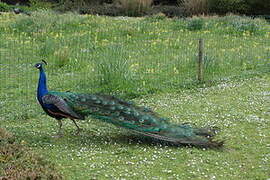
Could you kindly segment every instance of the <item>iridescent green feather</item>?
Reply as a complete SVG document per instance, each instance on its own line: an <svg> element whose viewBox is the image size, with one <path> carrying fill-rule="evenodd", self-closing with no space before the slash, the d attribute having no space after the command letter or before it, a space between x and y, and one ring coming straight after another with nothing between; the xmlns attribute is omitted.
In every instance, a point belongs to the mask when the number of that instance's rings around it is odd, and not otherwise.
<svg viewBox="0 0 270 180"><path fill-rule="evenodd" d="M157 114L148 108L136 106L129 102L127 102L112 96L97 94L80 94L68 92L49 92L49 94L62 98L66 103L75 113L84 118L88 116L105 121L124 128L130 129L139 133L143 135L177 144L189 144L198 146L209 147L217 147L222 146L222 142L213 141L212 137L216 133L210 129L199 128L195 128L187 124L179 125L172 124L167 120L158 116Z"/></svg>

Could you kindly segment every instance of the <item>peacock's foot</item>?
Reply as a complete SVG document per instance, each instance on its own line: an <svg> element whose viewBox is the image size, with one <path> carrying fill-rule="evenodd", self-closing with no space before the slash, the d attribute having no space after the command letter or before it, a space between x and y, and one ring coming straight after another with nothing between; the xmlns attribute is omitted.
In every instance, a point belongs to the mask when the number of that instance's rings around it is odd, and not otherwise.
<svg viewBox="0 0 270 180"><path fill-rule="evenodd" d="M80 135L80 134L83 129L80 128L79 127L75 133L76 136Z"/></svg>
<svg viewBox="0 0 270 180"><path fill-rule="evenodd" d="M59 126L58 133L55 135L51 137L55 138L59 138L63 137L62 123L62 121L61 120L57 120Z"/></svg>

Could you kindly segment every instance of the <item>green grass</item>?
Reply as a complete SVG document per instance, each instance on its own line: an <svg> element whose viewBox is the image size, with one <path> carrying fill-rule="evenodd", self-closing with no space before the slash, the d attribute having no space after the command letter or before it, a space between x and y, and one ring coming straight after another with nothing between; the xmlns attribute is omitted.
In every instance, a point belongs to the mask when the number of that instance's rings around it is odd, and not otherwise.
<svg viewBox="0 0 270 180"><path fill-rule="evenodd" d="M140 18L85 16L70 14L61 15L46 11L39 11L30 16L7 14L3 13L0 18L0 127L6 129L16 137L16 142L23 142L23 146L56 165L55 169L67 179L136 179L266 179L270 177L269 154L270 140L268 136L270 128L269 115L269 94L270 90L269 63L270 52L269 45L269 24L262 20L235 16L197 19L171 19L154 17ZM51 137L57 130L57 122L43 113L35 99L38 71L32 66L42 59L48 60L47 72L49 89L64 91L89 92L105 92L135 99L136 103L148 106L176 123L189 122L201 126L216 126L221 129L217 139L226 139L224 150L214 150L183 147L172 147L149 142L112 125L90 119L78 123L84 128L80 136L74 136L75 126L68 120L64 123L64 138L56 139ZM205 60L205 84L196 84L196 63L198 38L205 38L206 55ZM0 166L4 165L0 156ZM0 169L0 178L4 175ZM30 169L32 164L26 164Z"/></svg>
<svg viewBox="0 0 270 180"><path fill-rule="evenodd" d="M127 131L120 129L108 124L91 119L79 123L84 129L80 136L74 136L75 126L68 120L64 123L64 137L59 139L50 137L57 132L57 122L44 114L38 104L27 100L28 107L23 108L21 104L15 103L1 110L0 122L2 127L13 133L19 142L23 141L26 145L56 165L57 170L61 172L66 179L85 179L89 177L99 179L124 178L143 179L166 179L170 178L187 179L208 179L212 178L221 179L268 179L270 169L269 160L269 147L270 141L268 137L270 128L269 104L270 80L269 76L264 76L241 81L224 82L216 86L191 90L183 90L178 93L167 93L152 95L134 100L139 104L143 104L151 107L164 116L171 117L171 121L176 123L187 122L202 126L216 126L221 129L217 139L226 139L224 149L220 150L210 150L185 147L171 147L150 143L131 134Z"/></svg>
<svg viewBox="0 0 270 180"><path fill-rule="evenodd" d="M268 43L270 39L270 25L266 21L259 19L254 20L246 17L232 16L211 18L201 17L193 19L177 19L157 18L157 16L142 18L87 16L81 16L73 14L59 14L49 11L34 11L31 16L4 14L0 17L1 24L0 28L1 34L0 53L1 63L6 65L17 63L24 66L20 68L21 80L15 78L14 81L19 80L17 84L24 86L28 78L35 79L37 74L30 70L29 65L44 59L49 63L47 70L50 75L51 84L53 88L67 89L85 91L94 91L120 94L127 97L136 97L157 92L174 92L181 86L192 86L197 84L196 75L197 70L198 38L205 38L205 82L219 81L237 76L240 77L269 71L270 48ZM8 79L7 70L0 72L3 79ZM57 82L63 82L66 78L71 79L59 87ZM33 86L33 82L26 86Z"/></svg>

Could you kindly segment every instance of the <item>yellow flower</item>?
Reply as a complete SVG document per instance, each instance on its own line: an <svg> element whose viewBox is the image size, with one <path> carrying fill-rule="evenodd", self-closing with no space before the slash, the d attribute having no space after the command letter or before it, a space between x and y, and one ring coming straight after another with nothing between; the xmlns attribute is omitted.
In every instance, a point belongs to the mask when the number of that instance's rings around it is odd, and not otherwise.
<svg viewBox="0 0 270 180"><path fill-rule="evenodd" d="M179 70L175 67L174 66L173 70L175 74L179 74Z"/></svg>

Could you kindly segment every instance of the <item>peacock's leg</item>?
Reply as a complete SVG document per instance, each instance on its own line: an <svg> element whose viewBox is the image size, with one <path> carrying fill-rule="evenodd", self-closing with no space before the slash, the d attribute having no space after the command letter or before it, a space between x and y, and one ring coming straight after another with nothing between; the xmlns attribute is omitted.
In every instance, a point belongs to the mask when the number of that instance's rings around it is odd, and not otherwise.
<svg viewBox="0 0 270 180"><path fill-rule="evenodd" d="M82 130L77 124L75 120L73 119L71 119L75 125L76 125L77 129L76 135L79 135L81 130Z"/></svg>
<svg viewBox="0 0 270 180"><path fill-rule="evenodd" d="M61 120L57 120L59 127L59 129L57 134L58 135L52 136L56 138L61 137L63 136L62 129L62 121Z"/></svg>

